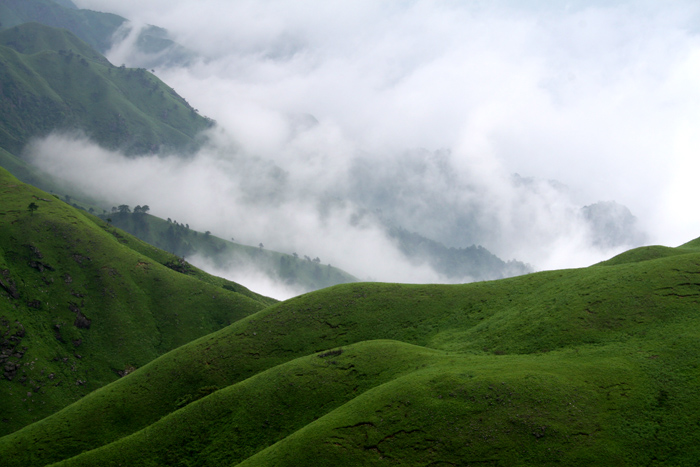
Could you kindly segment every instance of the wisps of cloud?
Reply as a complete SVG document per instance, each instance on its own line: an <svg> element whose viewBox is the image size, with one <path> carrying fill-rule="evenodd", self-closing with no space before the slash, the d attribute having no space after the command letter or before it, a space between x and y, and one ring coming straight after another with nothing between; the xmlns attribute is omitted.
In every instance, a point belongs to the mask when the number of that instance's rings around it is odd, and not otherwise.
<svg viewBox="0 0 700 467"><path fill-rule="evenodd" d="M212 145L189 162L160 157L125 161L107 154L91 173L101 191L114 182L114 195L139 197L131 203L147 203L169 217L177 215L194 226L288 250L309 249L353 273L388 280L440 280L426 269L415 277L398 257L384 258L393 250L378 226L357 227L350 221L360 208L369 208L349 186L359 161L369 161L370 173L400 171L403 155L424 147L429 153L444 153L453 183L425 172L409 187L424 186L438 208L466 209L478 205L474 220L482 224L479 236L441 234L456 247L480 243L505 259L518 258L541 268L580 266L599 260L612 252L594 249L578 208L600 200L614 200L630 207L654 242L675 245L700 235L700 216L692 206L698 194L693 176L700 142L694 135L700 121L700 41L697 33L700 7L692 1L654 2L509 2L396 1L373 2L174 0L75 0L78 6L121 14L139 24L154 24L167 28L177 42L200 54L201 59L186 68L160 68L156 73L201 111L218 122L222 133L212 136ZM413 214L403 202L399 221L420 226L419 204ZM129 42L116 46L112 54L129 65ZM422 233L440 237L440 225L423 222ZM514 181L513 173L536 178L527 188ZM558 180L566 189L556 188L546 180ZM415 202L429 204L429 199L415 197ZM48 143L34 150L50 151Z"/></svg>

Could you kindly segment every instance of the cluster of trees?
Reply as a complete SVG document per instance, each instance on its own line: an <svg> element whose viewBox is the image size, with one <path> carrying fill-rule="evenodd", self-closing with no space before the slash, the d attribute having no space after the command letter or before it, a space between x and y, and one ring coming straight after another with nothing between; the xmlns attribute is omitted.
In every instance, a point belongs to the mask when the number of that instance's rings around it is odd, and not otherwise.
<svg viewBox="0 0 700 467"><path fill-rule="evenodd" d="M281 280L290 285L294 285L300 283L311 283L315 289L322 288L339 283L344 282L343 276L333 269L330 264L324 267L320 266L320 258L316 258L312 259L305 255L304 257L305 261L300 260L297 253L293 253L291 258L286 255L280 256L277 274ZM313 265L305 265L305 263L312 263Z"/></svg>
<svg viewBox="0 0 700 467"><path fill-rule="evenodd" d="M304 259L309 262L313 262L321 264L320 263L321 261L319 257L312 259L309 256L305 255L304 254ZM300 258L299 257L299 255L295 252L291 255L296 259Z"/></svg>
<svg viewBox="0 0 700 467"><path fill-rule="evenodd" d="M111 210L112 213L118 213L122 215L128 214L132 212L130 206L125 204L123 204L116 207L112 207ZM138 214L146 214L151 208L147 205L142 206L138 205L134 208L133 213Z"/></svg>

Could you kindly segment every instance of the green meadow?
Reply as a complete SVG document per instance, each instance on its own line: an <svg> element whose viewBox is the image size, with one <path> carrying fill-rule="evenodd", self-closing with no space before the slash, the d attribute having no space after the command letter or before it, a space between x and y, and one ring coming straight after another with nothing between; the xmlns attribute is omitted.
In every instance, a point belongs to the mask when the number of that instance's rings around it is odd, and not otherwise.
<svg viewBox="0 0 700 467"><path fill-rule="evenodd" d="M692 465L698 457L700 406L698 400L700 253L697 240L677 248L651 247L636 249L589 268L544 272L496 281L457 285L416 285L357 283L334 286L276 304L259 296L235 294L204 273L182 274L165 266L171 256L6 175L1 189L15 201L3 209L3 283L18 283L19 300L4 290L2 316L15 336L17 321L27 330L19 345L28 347L15 378L2 381L5 436L0 439L3 465L356 465ZM91 320L89 330L75 324L79 313ZM63 386L46 379L47 370L61 376ZM43 273L28 264L33 261L45 264ZM40 207L34 212L26 208L32 200ZM42 308L25 305L36 298ZM131 365L125 375L113 372ZM89 381L78 386L72 378Z"/></svg>

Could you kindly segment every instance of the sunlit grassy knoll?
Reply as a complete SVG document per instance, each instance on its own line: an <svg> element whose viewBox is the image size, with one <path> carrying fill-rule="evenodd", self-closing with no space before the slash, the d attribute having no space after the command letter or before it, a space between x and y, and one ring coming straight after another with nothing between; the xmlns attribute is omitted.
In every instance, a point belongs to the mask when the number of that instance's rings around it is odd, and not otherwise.
<svg viewBox="0 0 700 467"><path fill-rule="evenodd" d="M685 246L682 254L615 265L546 272L504 280L455 286L439 285L353 284L337 286L279 303L162 356L124 378L89 395L55 415L0 440L0 451L19 465L41 465L66 459L64 465L186 465L195 461L202 465L308 465L369 465L388 463L407 465L445 465L478 462L500 465L566 464L571 465L681 465L699 457L696 426L700 411L695 389L698 383L698 312L700 254ZM69 433L70 442L58 441Z"/></svg>
<svg viewBox="0 0 700 467"><path fill-rule="evenodd" d="M48 194L24 184L0 168L0 319L0 357L2 361L0 384L0 432L6 434L48 415L174 348L225 326L274 302L220 278L214 278L188 265L188 275L172 269L180 263L177 257L158 250L123 233L117 233L102 221L70 206Z"/></svg>

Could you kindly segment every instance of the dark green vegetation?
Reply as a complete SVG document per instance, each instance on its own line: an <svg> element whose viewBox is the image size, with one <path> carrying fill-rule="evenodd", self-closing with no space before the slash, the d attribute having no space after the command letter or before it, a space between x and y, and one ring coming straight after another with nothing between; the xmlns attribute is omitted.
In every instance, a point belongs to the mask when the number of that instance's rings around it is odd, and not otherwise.
<svg viewBox="0 0 700 467"><path fill-rule="evenodd" d="M269 277L302 292L316 290L341 283L356 282L356 278L349 274L328 264L321 264L318 258L311 259L308 255L302 258L297 255L290 255L255 247L247 246L222 239L208 233L202 233L190 229L189 225L170 220L166 221L143 212L135 207L134 212L127 212L128 206L124 206L124 210L100 215L104 219L110 218L112 224L128 232L149 244L183 257L189 257L196 255L206 258L219 269L230 270L244 270L250 267L265 273Z"/></svg>
<svg viewBox="0 0 700 467"><path fill-rule="evenodd" d="M172 351L142 365L124 357L113 367L129 374L90 393L56 413L0 439L3 465L226 465L648 465L692 465L700 458L700 403L697 398L700 331L700 239L677 248L644 247L588 268L546 272L497 281L460 285L349 284L336 286L272 305ZM39 372L51 364L73 393L62 401L88 391L72 381L95 378L82 364L90 355L94 362L102 344L120 357L129 346L115 345L114 336L135 335L152 343L143 317L124 317L130 300L142 299L153 305L186 302L201 309L216 303L220 313L236 299L259 309L262 303L202 287L201 295L174 282L190 278L167 270L146 254L124 247L123 257L111 259L107 270L94 267L103 256L87 236L66 243L64 230L85 224L96 237L119 243L112 229L56 200L48 202L37 192L10 181L2 189L18 200L2 215L4 259L10 277L3 277L7 320L5 336L19 336L42 351L26 352L11 382L13 395L3 399L14 415L35 407L38 394L57 409L57 388L44 383L37 391L31 384L49 378ZM152 277L162 273L159 288L135 288L131 282ZM97 299L127 303L104 311L89 306ZM34 316L53 317L45 329L31 328L25 323L39 322ZM55 227L47 212L56 208L66 227ZM118 327L97 328L100 320L120 320ZM78 327L81 316L92 321L89 330ZM155 256L164 254L130 239ZM26 190L30 198L20 198L12 190ZM39 206L35 212L26 208L32 200ZM71 283L63 279L70 264ZM41 308L28 305L36 296ZM21 234L36 236L11 242ZM21 298L12 298L15 283ZM123 264L114 277L108 271Z"/></svg>
<svg viewBox="0 0 700 467"><path fill-rule="evenodd" d="M35 23L29 23L0 31L0 143L0 147L18 157L30 138L45 135L53 131L80 131L105 148L122 150L131 154L156 152L167 149L185 152L198 146L196 134L212 125L212 121L200 116L189 104L172 89L146 70L113 66L101 55L68 31L49 27Z"/></svg>
<svg viewBox="0 0 700 467"><path fill-rule="evenodd" d="M6 434L51 414L96 389L116 380L170 350L223 327L264 308L275 301L250 292L240 285L205 274L175 256L154 248L44 192L23 184L0 168L0 346L0 433Z"/></svg>

